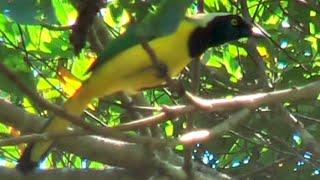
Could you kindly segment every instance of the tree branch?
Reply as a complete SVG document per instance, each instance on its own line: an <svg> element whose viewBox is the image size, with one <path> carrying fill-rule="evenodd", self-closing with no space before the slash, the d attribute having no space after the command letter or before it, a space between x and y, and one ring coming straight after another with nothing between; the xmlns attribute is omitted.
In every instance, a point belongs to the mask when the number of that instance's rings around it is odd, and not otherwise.
<svg viewBox="0 0 320 180"><path fill-rule="evenodd" d="M57 141L57 147L65 151L71 152L78 155L83 157L87 157L88 159L97 161L111 165L116 166L131 168L137 168L136 164L140 164L142 166L149 163L144 159L145 157L143 147L136 144L117 141L110 139L102 138L95 136L84 136L82 137L78 137L64 138ZM45 119L32 115L26 112L20 108L3 100L0 99L0 121L4 124L9 125L18 129L24 134L27 133L35 133L37 129L41 128L45 122Z"/></svg>
<svg viewBox="0 0 320 180"><path fill-rule="evenodd" d="M84 180L92 179L99 180L105 180L103 179L114 180L122 179L131 180L136 180L140 178L142 178L136 175L128 170L119 168L112 168L105 170L88 170L82 171L84 170L66 169L58 169L43 171L37 171L27 174L22 174L18 171L14 169L4 168L5 167L0 167L0 179L13 180L33 180L37 179L56 180L56 179L63 180L67 180L71 179Z"/></svg>

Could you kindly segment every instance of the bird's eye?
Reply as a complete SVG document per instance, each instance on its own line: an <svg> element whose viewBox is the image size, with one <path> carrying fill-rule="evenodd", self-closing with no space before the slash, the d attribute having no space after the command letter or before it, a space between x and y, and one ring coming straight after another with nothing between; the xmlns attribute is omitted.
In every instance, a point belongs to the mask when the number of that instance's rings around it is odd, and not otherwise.
<svg viewBox="0 0 320 180"><path fill-rule="evenodd" d="M239 23L237 19L233 18L235 19L231 19L231 25L234 26L238 26Z"/></svg>

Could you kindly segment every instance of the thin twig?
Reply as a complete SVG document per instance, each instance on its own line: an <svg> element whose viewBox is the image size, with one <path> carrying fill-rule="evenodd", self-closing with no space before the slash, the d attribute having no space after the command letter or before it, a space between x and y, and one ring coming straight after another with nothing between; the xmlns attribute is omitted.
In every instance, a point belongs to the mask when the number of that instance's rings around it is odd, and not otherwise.
<svg viewBox="0 0 320 180"><path fill-rule="evenodd" d="M61 26L57 26L43 23L39 25L49 30L56 31L63 31L72 30L73 26L74 25Z"/></svg>

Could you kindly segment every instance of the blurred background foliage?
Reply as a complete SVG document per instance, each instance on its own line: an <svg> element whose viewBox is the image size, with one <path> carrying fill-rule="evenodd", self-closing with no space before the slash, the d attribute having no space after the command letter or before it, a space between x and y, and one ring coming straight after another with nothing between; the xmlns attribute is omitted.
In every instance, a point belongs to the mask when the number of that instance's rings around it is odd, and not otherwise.
<svg viewBox="0 0 320 180"><path fill-rule="evenodd" d="M274 89L289 88L318 80L320 76L320 57L319 53L320 25L320 2L316 0L205 0L192 2L187 11L187 16L201 12L228 12L243 15L248 12L253 21L265 29L270 35L270 39L258 39L255 48L259 54L251 54L245 40L224 45L207 51L201 58L201 73L199 95L208 98L229 98L237 95L254 93ZM12 70L31 88L52 103L61 104L88 76L85 72L96 57L98 51L88 42L77 57L73 54L73 45L69 41L72 25L76 20L78 13L76 4L81 0L68 1L70 0L32 1L27 3L23 0L0 1L0 61ZM266 105L260 107L251 115L246 123L233 130L204 144L197 144L194 148L193 159L218 170L236 176L245 177L278 179L307 178L318 176L320 172L319 157L311 151L301 137L300 130L286 123L276 110ZM104 20L104 29L108 34L107 43L124 32L133 24L141 22L148 14L156 11L162 0L114 0L105 1L97 16ZM283 104L305 127L319 143L320 121L320 106L319 99L298 101L294 103L288 102ZM129 121L128 111L123 107L121 101L114 97L109 97L93 101L88 110L105 124L112 126ZM0 98L22 107L28 112L47 117L51 114L36 106L7 79L4 75L0 73ZM55 149L41 165L42 168L54 167L103 168L102 164L85 159ZM144 91L143 95L152 106L170 105L184 102L173 96L169 89L158 88ZM227 119L231 112L216 112L214 113L198 113L192 117L196 128L211 127ZM13 167L23 148L22 146L9 146L0 148L0 164L9 167ZM178 121L170 120L160 125L163 134L169 138L179 136L185 129L186 117L180 117ZM171 17L178 17L182 15L169 6L167 10L158 13L165 18L155 20L158 28L171 28L176 26L177 21L170 21ZM0 132L1 138L18 136L20 131L0 123ZM190 66L179 77L187 90L192 90ZM177 146L176 153L183 153L183 147ZM257 55L261 57L259 62L254 60ZM263 64L265 68L259 70L259 65ZM269 85L264 87L263 82Z"/></svg>

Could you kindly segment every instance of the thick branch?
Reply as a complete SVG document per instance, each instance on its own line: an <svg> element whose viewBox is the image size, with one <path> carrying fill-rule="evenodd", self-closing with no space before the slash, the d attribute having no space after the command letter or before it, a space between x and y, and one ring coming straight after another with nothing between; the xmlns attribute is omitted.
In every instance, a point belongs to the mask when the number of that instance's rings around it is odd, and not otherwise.
<svg viewBox="0 0 320 180"><path fill-rule="evenodd" d="M4 167L0 168L0 179L13 180L41 180L39 179L54 180L58 179L61 180L67 180L71 179L84 180L92 179L99 180L105 180L103 179L114 180L123 179L132 180L139 179L139 177L133 175L133 173L127 170L118 168L114 168L106 170L87 170L85 171L81 170L63 169L59 169L44 171L39 171L31 173L27 175L23 174L21 174L17 171L15 169L3 168Z"/></svg>
<svg viewBox="0 0 320 180"><path fill-rule="evenodd" d="M77 137L65 138L57 141L57 146L63 150L68 151L89 159L94 160L105 163L111 165L124 167L131 168L136 168L136 164L140 164L141 166L148 163L144 158L144 153L142 147L135 144L129 143L115 143L118 141L113 141L109 139L92 136L83 136ZM0 100L0 121L5 124L12 126L22 131L22 133L33 133L37 130L41 128L45 120L27 113L20 108L7 102Z"/></svg>

